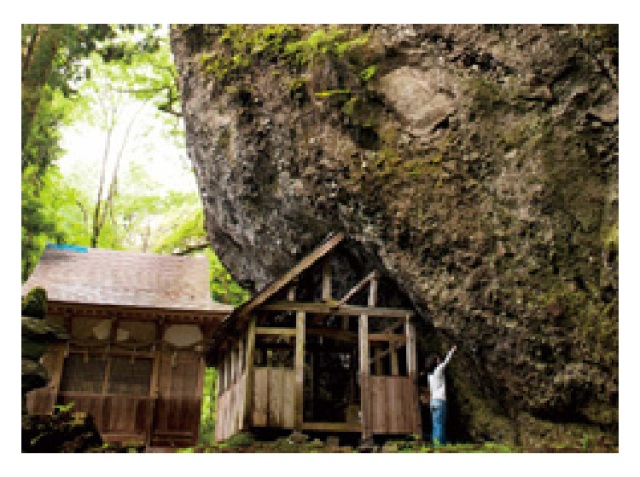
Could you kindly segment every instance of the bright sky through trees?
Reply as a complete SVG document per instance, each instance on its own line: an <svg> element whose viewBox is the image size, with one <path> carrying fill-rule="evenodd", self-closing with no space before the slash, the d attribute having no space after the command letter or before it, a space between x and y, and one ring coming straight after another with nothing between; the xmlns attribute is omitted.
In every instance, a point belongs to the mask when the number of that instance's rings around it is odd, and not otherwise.
<svg viewBox="0 0 640 477"><path fill-rule="evenodd" d="M137 117L126 145L121 165L122 177L121 187L126 190L138 189L138 193L145 194L146 184L131 182L131 167L143 166L150 180L152 188L148 193L163 194L171 190L197 193L195 177L190 168L183 137L178 136L167 137L164 121L157 117L157 111L150 105L145 105L141 100L130 100L128 106L122 110L122 118L116 126L112 140L113 146L111 151L114 156L123 143L125 133L124 129L142 105L142 109ZM105 132L84 120L62 129L62 147L66 152L60 159L58 164L63 175L67 177L77 176L84 179L76 182L87 193L97 190L98 174L105 141ZM113 157L109 163L109 168L113 168Z"/></svg>

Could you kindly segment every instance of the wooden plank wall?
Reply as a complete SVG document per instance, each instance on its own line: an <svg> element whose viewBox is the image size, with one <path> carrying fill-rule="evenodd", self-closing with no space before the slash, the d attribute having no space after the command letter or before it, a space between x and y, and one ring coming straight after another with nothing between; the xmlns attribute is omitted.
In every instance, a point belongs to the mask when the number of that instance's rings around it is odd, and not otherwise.
<svg viewBox="0 0 640 477"><path fill-rule="evenodd" d="M243 426L243 419L245 403L247 375L245 370L237 379L236 382L230 385L228 389L221 394L218 398L215 432L215 439L217 442L224 441L241 430Z"/></svg>
<svg viewBox="0 0 640 477"><path fill-rule="evenodd" d="M147 441L148 417L148 411L153 402L149 397L101 396L84 396L80 394L66 393L59 398L62 404L74 403L74 411L86 412L92 415L95 423L104 439L108 441L123 439Z"/></svg>
<svg viewBox="0 0 640 477"><path fill-rule="evenodd" d="M26 402L27 410L30 415L46 415L52 413L55 403L56 397L56 393L51 387L43 387L32 390L26 394Z"/></svg>
<svg viewBox="0 0 640 477"><path fill-rule="evenodd" d="M200 372L202 368L201 359L193 354L176 352L177 353L161 353L159 367L157 408L155 414L155 421L153 441L154 445L194 445L197 439L200 417L202 393Z"/></svg>
<svg viewBox="0 0 640 477"><path fill-rule="evenodd" d="M274 427L288 429L293 429L294 423L295 380L296 376L295 369L261 367L254 369L254 378L252 420L252 425L256 427Z"/></svg>
<svg viewBox="0 0 640 477"><path fill-rule="evenodd" d="M416 407L414 400L413 384L411 378L402 376L370 376L372 419L372 430L374 434L409 434L418 432L416 424L421 418L415 415Z"/></svg>

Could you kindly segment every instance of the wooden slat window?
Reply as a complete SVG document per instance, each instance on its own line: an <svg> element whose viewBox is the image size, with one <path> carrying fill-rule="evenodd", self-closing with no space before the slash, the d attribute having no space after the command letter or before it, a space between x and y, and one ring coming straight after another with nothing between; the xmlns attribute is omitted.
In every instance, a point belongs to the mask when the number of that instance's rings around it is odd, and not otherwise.
<svg viewBox="0 0 640 477"><path fill-rule="evenodd" d="M102 356L78 354L73 353L66 358L60 386L61 392L102 393L104 380L107 364L107 360Z"/></svg>
<svg viewBox="0 0 640 477"><path fill-rule="evenodd" d="M93 354L76 353L72 352L65 360L60 387L60 392L79 393L148 396L151 391L151 378L153 370L153 359L147 358L124 356L108 356Z"/></svg>
<svg viewBox="0 0 640 477"><path fill-rule="evenodd" d="M126 357L113 356L111 360L109 387L108 393L112 394L116 394L146 396L150 394L150 385L153 366L153 360L137 358L133 359Z"/></svg>

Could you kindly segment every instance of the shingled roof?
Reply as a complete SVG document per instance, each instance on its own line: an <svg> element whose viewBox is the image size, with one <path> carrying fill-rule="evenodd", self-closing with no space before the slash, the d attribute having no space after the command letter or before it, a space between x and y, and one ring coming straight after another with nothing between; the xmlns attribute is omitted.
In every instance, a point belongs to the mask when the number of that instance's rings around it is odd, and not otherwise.
<svg viewBox="0 0 640 477"><path fill-rule="evenodd" d="M53 301L89 304L161 308L163 309L233 311L232 306L215 302L210 298L208 260L204 257L159 255L92 248L73 248L61 249L48 246L43 253L37 266L22 288L23 295L36 286L46 288L48 300Z"/></svg>

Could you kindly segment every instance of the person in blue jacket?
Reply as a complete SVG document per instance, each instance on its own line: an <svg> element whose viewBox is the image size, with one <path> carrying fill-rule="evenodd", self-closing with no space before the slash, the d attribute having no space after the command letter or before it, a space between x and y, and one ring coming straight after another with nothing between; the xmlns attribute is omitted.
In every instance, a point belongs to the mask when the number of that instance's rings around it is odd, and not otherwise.
<svg viewBox="0 0 640 477"><path fill-rule="evenodd" d="M444 370L457 348L454 345L442 361L439 355L433 353L429 355L425 361L425 372L428 378L430 397L429 403L431 412L432 422L432 441L435 446L442 445L446 445L446 431L445 427L446 417L446 388Z"/></svg>

